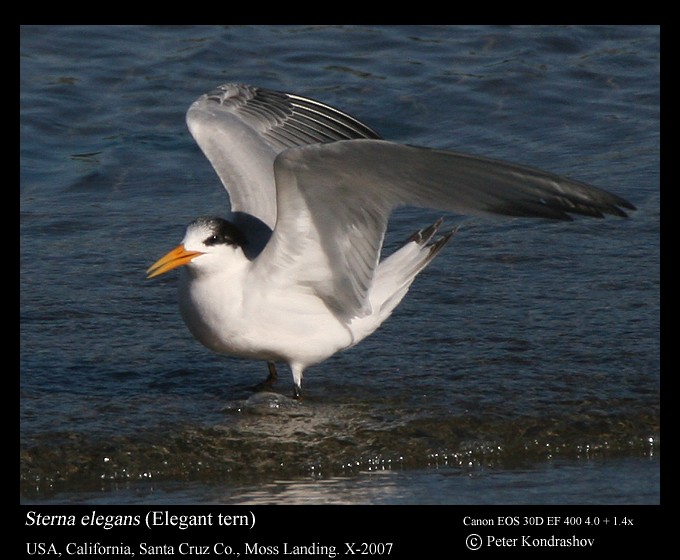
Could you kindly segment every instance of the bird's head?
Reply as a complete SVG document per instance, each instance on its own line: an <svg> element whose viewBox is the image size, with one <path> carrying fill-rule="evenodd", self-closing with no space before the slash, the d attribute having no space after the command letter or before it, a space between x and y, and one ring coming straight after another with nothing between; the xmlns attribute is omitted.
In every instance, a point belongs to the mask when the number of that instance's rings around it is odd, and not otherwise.
<svg viewBox="0 0 680 560"><path fill-rule="evenodd" d="M182 243L155 262L147 271L147 278L153 278L181 266L191 264L191 268L198 272L224 267L225 258L233 257L235 253L243 254L242 249L247 241L240 229L230 222L218 217L200 217L191 222L188 226Z"/></svg>

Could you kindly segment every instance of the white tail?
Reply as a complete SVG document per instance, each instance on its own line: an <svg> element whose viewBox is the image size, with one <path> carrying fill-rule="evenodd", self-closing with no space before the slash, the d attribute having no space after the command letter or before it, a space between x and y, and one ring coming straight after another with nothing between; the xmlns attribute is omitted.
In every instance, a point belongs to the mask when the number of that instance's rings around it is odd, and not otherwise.
<svg viewBox="0 0 680 560"><path fill-rule="evenodd" d="M437 255L457 230L457 228L449 232L434 242L428 245L442 224L443 220L439 219L432 225L413 234L401 248L378 264L368 297L372 313L364 317L353 319L349 326L354 337L353 344L356 344L375 331L390 315L406 294L415 278Z"/></svg>

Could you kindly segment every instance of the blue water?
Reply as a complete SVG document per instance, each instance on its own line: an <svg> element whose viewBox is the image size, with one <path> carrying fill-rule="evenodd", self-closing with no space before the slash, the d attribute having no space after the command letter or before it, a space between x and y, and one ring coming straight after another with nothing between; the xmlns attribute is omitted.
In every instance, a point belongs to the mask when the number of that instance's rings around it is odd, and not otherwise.
<svg viewBox="0 0 680 560"><path fill-rule="evenodd" d="M659 28L642 26L554 27L121 27L22 27L20 41L20 280L21 500L26 503L488 503L658 503L660 498L659 204ZM181 240L185 225L197 215L226 213L229 199L185 127L184 113L192 101L218 84L234 80L309 96L349 112L390 140L480 154L543 168L612 190L638 206L631 219L579 220L569 223L447 217L462 226L454 240L419 278L393 317L366 342L307 371L303 404L292 403L290 375L282 371L274 394L254 394L248 389L266 376L266 366L213 354L190 337L176 309L176 276L146 282L145 268ZM386 244L387 251L440 214L411 208L395 215Z"/></svg>

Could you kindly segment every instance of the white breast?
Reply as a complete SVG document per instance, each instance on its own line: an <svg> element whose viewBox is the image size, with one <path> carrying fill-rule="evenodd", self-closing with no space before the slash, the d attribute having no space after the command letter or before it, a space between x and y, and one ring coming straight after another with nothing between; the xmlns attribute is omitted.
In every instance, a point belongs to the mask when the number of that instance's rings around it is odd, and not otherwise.
<svg viewBox="0 0 680 560"><path fill-rule="evenodd" d="M240 278L228 273L216 275L195 276L188 270L181 275L179 289L180 308L182 316L190 331L202 344L216 352L247 358L302 363L306 366L321 362L341 349L351 346L354 342L351 332L328 308L324 302L310 290L304 288L280 290L274 285L255 285L249 281L247 271Z"/></svg>

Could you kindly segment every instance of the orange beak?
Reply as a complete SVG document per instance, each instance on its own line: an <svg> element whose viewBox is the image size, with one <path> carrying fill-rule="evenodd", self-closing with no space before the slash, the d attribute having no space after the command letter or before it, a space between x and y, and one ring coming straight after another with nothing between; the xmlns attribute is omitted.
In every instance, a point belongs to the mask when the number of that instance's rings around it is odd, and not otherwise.
<svg viewBox="0 0 680 560"><path fill-rule="evenodd" d="M181 244L166 254L153 264L147 271L147 280L165 273L173 269L188 263L194 258L204 253L195 251L187 251Z"/></svg>

